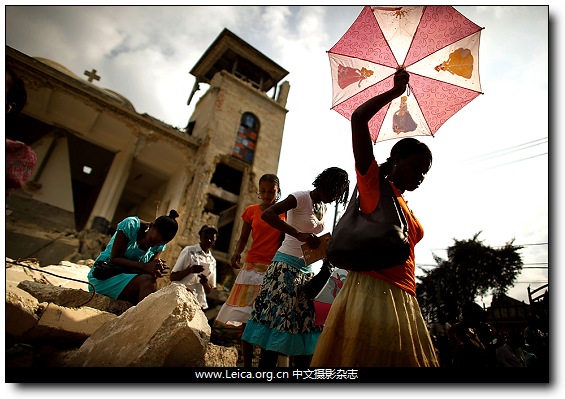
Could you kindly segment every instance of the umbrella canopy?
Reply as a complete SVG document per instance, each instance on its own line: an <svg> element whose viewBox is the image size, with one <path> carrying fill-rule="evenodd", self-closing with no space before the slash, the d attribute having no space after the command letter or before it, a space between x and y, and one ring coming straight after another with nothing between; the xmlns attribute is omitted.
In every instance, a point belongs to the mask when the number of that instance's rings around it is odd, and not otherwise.
<svg viewBox="0 0 565 399"><path fill-rule="evenodd" d="M350 120L354 110L369 99L393 87L393 76L397 69L403 67L411 74L407 91L378 112L368 123L373 143L385 140L410 136L433 135L449 118L482 93L479 75L479 49L481 28L450 6L405 6L389 7L365 6L356 20L336 44L328 51L332 77L332 109Z"/></svg>

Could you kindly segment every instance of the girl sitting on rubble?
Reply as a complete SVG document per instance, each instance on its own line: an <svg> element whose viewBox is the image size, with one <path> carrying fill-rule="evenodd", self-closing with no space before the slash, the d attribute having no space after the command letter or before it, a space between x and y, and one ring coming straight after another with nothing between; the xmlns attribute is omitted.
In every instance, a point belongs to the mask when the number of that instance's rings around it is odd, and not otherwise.
<svg viewBox="0 0 565 399"><path fill-rule="evenodd" d="M118 224L115 232L104 251L97 258L88 275L88 279L98 293L117 299L127 301L135 305L147 296L157 290L157 278L162 276L169 267L158 257L165 248L166 244L174 238L178 230L178 224L176 219L179 215L175 210L171 210L168 216L160 216L153 222L146 222L141 220L136 216L127 217ZM94 291L89 285L89 291Z"/></svg>

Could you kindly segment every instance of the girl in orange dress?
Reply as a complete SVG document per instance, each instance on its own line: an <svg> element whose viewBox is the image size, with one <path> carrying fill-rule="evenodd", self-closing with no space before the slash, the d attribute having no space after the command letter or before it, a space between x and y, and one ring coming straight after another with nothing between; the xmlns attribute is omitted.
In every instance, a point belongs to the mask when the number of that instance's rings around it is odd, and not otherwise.
<svg viewBox="0 0 565 399"><path fill-rule="evenodd" d="M279 179L275 174L264 174L259 181L259 197L263 203L250 205L242 214L243 224L239 239L236 245L235 251L231 259L231 264L234 269L240 269L241 254L247 245L250 234L252 238L252 243L245 260L243 267L238 274L229 296L216 317L216 323L244 328L250 317L254 300L257 296L266 270L271 261L282 242L284 234L261 219L262 213L279 200L281 195ZM245 367L252 367L253 347L249 342L241 340L243 362ZM286 214L278 215L282 220L286 220Z"/></svg>

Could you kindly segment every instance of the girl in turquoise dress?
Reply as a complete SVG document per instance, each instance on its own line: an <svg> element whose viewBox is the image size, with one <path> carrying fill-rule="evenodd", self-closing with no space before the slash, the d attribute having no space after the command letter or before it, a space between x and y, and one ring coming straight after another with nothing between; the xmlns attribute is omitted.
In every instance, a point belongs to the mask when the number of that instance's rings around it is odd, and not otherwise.
<svg viewBox="0 0 565 399"><path fill-rule="evenodd" d="M147 296L157 290L156 279L162 275L168 267L159 257L160 253L166 248L166 244L173 239L177 232L178 226L176 219L179 215L175 210L171 210L168 216L160 216L153 222L147 222L140 220L137 216L127 217L117 225L117 229L105 249L96 260L88 275L89 282L93 285L96 292L113 298L127 301L135 305ZM107 272L113 268L117 269L113 276L109 277L101 273L103 266ZM94 291L90 285L88 291Z"/></svg>

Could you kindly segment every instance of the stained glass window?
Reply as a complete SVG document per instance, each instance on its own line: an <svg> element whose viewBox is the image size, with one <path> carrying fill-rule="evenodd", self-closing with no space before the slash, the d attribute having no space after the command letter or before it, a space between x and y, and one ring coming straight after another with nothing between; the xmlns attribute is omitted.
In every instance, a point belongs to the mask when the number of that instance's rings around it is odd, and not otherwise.
<svg viewBox="0 0 565 399"><path fill-rule="evenodd" d="M232 155L237 158L238 158L251 165L253 162L254 153L259 130L259 122L256 116L251 113L247 112L242 115L239 128L238 129Z"/></svg>

